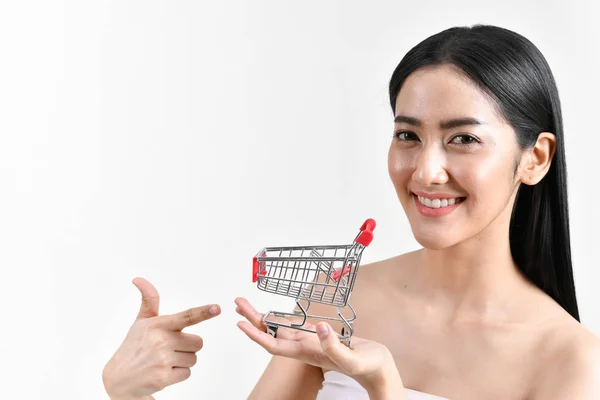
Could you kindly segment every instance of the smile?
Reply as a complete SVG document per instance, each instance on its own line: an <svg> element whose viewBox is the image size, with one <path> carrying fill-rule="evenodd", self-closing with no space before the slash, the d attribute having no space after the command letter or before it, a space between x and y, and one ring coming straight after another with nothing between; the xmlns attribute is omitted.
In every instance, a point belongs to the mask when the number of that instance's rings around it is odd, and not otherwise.
<svg viewBox="0 0 600 400"><path fill-rule="evenodd" d="M412 194L418 212L425 217L442 217L451 213L465 201L467 197L455 197L435 198L433 199L415 194Z"/></svg>
<svg viewBox="0 0 600 400"><path fill-rule="evenodd" d="M428 208L437 209L447 207L459 203L465 199L461 197L455 198L435 199L431 199L421 196L417 196L418 201L423 205Z"/></svg>

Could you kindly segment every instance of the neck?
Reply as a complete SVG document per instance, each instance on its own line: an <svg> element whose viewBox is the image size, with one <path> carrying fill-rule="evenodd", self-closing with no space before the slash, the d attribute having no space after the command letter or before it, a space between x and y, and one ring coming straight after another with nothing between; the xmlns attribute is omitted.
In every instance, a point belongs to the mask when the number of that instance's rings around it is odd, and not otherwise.
<svg viewBox="0 0 600 400"><path fill-rule="evenodd" d="M523 289L531 285L522 275L513 261L511 254L508 232L509 217L502 222L498 220L477 236L448 248L439 250L423 249L417 253L419 268L415 271L414 283L418 285L422 294L431 300L430 304L436 312L443 313L440 317L454 323L461 321L505 321L512 318L522 305L518 294L524 294Z"/></svg>

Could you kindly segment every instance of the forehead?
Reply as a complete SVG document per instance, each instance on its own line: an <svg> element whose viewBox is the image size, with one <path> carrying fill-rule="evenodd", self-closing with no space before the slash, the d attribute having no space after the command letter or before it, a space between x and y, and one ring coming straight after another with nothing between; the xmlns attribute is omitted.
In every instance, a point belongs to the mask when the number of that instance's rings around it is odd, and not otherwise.
<svg viewBox="0 0 600 400"><path fill-rule="evenodd" d="M437 121L460 117L470 117L482 120L490 124L496 124L503 125L504 123L498 114L494 102L480 89L458 70L454 67L444 65L418 70L409 75L403 84L397 96L395 108L395 115L406 115L420 119L426 124L437 125Z"/></svg>

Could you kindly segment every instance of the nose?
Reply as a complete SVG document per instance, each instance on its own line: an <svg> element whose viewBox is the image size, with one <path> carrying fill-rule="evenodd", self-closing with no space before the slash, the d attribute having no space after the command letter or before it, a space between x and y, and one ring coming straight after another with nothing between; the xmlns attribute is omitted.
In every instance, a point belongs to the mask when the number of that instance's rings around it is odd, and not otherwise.
<svg viewBox="0 0 600 400"><path fill-rule="evenodd" d="M433 147L429 146L428 148L422 148L422 149L417 158L414 173L413 171L412 179L418 182L421 186L425 187L443 184L447 182L449 178L444 166L445 162L444 153Z"/></svg>

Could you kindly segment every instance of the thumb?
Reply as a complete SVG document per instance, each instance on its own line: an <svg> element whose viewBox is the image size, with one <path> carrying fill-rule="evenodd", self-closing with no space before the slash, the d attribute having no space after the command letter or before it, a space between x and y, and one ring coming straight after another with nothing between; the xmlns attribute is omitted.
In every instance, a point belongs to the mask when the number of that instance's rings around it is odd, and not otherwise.
<svg viewBox="0 0 600 400"><path fill-rule="evenodd" d="M316 327L316 330L323 350L333 363L335 363L338 367L344 371L352 370L352 365L353 355L351 350L340 342L337 334L330 325L324 322L319 322Z"/></svg>
<svg viewBox="0 0 600 400"><path fill-rule="evenodd" d="M135 278L132 283L138 288L141 293L142 297L142 303L138 314L136 320L158 316L159 308L159 302L160 298L157 289L149 282L143 278Z"/></svg>

